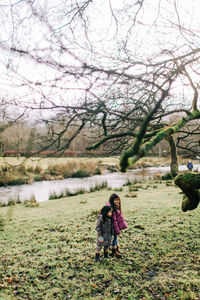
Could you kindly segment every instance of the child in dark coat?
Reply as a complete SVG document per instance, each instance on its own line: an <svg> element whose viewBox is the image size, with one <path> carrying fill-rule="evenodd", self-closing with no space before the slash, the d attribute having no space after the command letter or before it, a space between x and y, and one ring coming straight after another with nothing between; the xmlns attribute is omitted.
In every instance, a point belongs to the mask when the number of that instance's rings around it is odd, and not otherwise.
<svg viewBox="0 0 200 300"><path fill-rule="evenodd" d="M95 252L95 260L98 261L100 260L100 252L103 247L104 247L104 256L105 258L109 258L108 252L112 242L112 240L114 237L114 230L111 217L112 217L112 210L111 206L104 206L101 210L101 214L98 218L96 225L97 237L97 246Z"/></svg>
<svg viewBox="0 0 200 300"><path fill-rule="evenodd" d="M121 253L119 249L118 240L118 236L121 232L121 230L123 230L127 228L127 224L122 214L121 205L121 200L119 196L117 194L113 193L110 197L109 202L107 205L110 205L112 208L113 209L112 218L114 229L114 238L112 242L112 256L115 256L119 258L121 257Z"/></svg>

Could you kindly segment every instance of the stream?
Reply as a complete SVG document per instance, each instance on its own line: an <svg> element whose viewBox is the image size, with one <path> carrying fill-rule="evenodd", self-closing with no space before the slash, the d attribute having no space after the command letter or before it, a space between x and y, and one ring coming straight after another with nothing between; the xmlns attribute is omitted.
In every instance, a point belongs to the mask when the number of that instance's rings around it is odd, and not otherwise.
<svg viewBox="0 0 200 300"><path fill-rule="evenodd" d="M165 167L152 167L140 169L136 169L130 170L125 173L118 172L112 173L105 173L101 175L95 175L90 177L84 178L70 178L62 180L43 181L37 182L33 182L32 184L28 184L13 186L0 187L0 203L7 203L10 199L17 200L18 198L22 201L29 200L33 195L38 203L40 202L49 200L49 196L53 193L59 194L67 190L73 193L80 189L83 189L87 191L92 187L107 182L107 187L112 188L117 188L121 187L129 181L139 180L143 180L153 178L158 172L162 175L166 174L170 170L169 166ZM184 171L188 168L184 165L179 167L179 171ZM200 171L199 165L194 165L194 169Z"/></svg>

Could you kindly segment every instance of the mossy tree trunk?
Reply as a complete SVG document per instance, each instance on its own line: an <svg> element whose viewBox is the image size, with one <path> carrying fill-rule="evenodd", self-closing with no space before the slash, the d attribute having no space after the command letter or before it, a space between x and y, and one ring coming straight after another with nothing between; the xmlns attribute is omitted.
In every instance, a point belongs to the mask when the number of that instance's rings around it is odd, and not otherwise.
<svg viewBox="0 0 200 300"><path fill-rule="evenodd" d="M178 158L177 154L176 147L173 136L171 135L170 135L166 137L166 139L168 142L170 146L171 163L170 164L170 171L173 178L178 175Z"/></svg>
<svg viewBox="0 0 200 300"><path fill-rule="evenodd" d="M181 173L175 177L174 181L177 186L183 191L184 195L183 196L182 209L185 213L187 210L191 210L196 209L200 201L200 175L199 173L189 172L183 172L185 173Z"/></svg>
<svg viewBox="0 0 200 300"><path fill-rule="evenodd" d="M151 139L151 140L144 144L143 145L143 140L145 136L144 131L145 133L145 130L141 130L133 143L129 148L129 149L124 152L121 157L120 162L121 171L125 173L126 169L132 165L142 157L143 157L156 145L162 141L162 140L167 138L177 132L186 125L189 121L197 119L200 119L200 111L196 110L192 111L194 112L188 112L187 116L183 118L174 124L161 129L160 131L156 133L155 137Z"/></svg>
<svg viewBox="0 0 200 300"><path fill-rule="evenodd" d="M178 159L175 142L174 141L173 136L169 135L166 139L168 142L170 146L171 154L171 159L170 168L171 174L174 179L175 184L184 192L182 204L182 209L184 212L195 209L198 205L200 201L200 174L192 172L186 172L179 174L178 173Z"/></svg>

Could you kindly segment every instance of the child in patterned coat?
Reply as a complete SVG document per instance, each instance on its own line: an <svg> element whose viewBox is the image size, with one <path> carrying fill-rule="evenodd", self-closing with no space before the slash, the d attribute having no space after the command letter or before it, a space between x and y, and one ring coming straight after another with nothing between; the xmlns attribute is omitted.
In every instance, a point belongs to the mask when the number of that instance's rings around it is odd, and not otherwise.
<svg viewBox="0 0 200 300"><path fill-rule="evenodd" d="M121 200L119 196L117 194L113 193L110 197L109 199L109 203L105 204L111 206L113 210L112 217L113 224L114 228L114 238L112 242L112 256L115 256L119 258L121 257L121 253L119 249L118 240L118 236L121 232L121 230L123 230L127 228L127 224L122 214L121 205Z"/></svg>
<svg viewBox="0 0 200 300"><path fill-rule="evenodd" d="M109 258L108 252L113 240L114 236L114 229L111 217L112 217L112 210L111 206L104 206L101 210L101 215L98 217L96 225L97 237L97 244L95 252L95 260L98 261L100 260L100 252L103 247L104 247L104 256L105 258Z"/></svg>

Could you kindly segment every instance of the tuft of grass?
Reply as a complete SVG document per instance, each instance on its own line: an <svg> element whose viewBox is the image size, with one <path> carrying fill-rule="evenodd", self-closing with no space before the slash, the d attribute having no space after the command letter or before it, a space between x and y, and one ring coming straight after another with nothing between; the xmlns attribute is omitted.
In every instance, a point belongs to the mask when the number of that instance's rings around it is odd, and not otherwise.
<svg viewBox="0 0 200 300"><path fill-rule="evenodd" d="M162 175L161 179L164 180L171 180L172 178L171 174L172 173L168 172L164 175Z"/></svg>
<svg viewBox="0 0 200 300"><path fill-rule="evenodd" d="M2 202L0 203L0 207L13 206L17 204L21 204L24 202L20 199L19 194L17 198L17 199L10 198L8 201L9 202Z"/></svg>
<svg viewBox="0 0 200 300"><path fill-rule="evenodd" d="M168 180L167 180L165 184L167 185L165 186L173 186L174 185L172 181Z"/></svg>
<svg viewBox="0 0 200 300"><path fill-rule="evenodd" d="M55 191L50 194L49 199L50 200L60 199L66 197L70 197L83 194L86 192L84 189L79 189L75 192L71 192L71 191L67 189L68 190L63 191L58 194Z"/></svg>
<svg viewBox="0 0 200 300"><path fill-rule="evenodd" d="M36 182L44 180L43 179L41 175L34 175L34 181Z"/></svg>
<svg viewBox="0 0 200 300"><path fill-rule="evenodd" d="M107 188L108 191L112 191L112 188L110 187Z"/></svg>
<svg viewBox="0 0 200 300"><path fill-rule="evenodd" d="M124 186L136 185L135 184L139 183L138 179L136 178L132 179L133 180L129 179L128 179L126 183L125 182Z"/></svg>
<svg viewBox="0 0 200 300"><path fill-rule="evenodd" d="M100 184L96 184L94 188L95 191L99 191L103 189L106 189L107 187L107 182L103 182Z"/></svg>
<svg viewBox="0 0 200 300"><path fill-rule="evenodd" d="M137 197L137 193L135 193L132 192L127 194L124 196L128 198L133 198Z"/></svg>
<svg viewBox="0 0 200 300"><path fill-rule="evenodd" d="M102 189L106 189L107 187L107 182L104 182L100 184L96 184L94 187L90 187L89 192L89 193L102 190Z"/></svg>
<svg viewBox="0 0 200 300"><path fill-rule="evenodd" d="M46 173L48 173L51 175L57 176L62 175L66 178L72 177L74 178L79 177L77 178L87 177L97 174L101 174L101 169L98 163L92 162L85 162L77 160L73 160L75 161L68 161L67 163L63 164L56 164L50 165L46 171Z"/></svg>
<svg viewBox="0 0 200 300"><path fill-rule="evenodd" d="M62 192L61 191L58 195L54 190L53 192L51 192L49 196L49 200L59 199L65 197L65 194Z"/></svg>
<svg viewBox="0 0 200 300"><path fill-rule="evenodd" d="M128 188L130 192L137 191L138 191L138 190L143 188L143 185L141 184L136 184L132 185L129 185Z"/></svg>
<svg viewBox="0 0 200 300"><path fill-rule="evenodd" d="M134 186L129 186L129 190L130 192L137 191L138 191L138 188Z"/></svg>
<svg viewBox="0 0 200 300"><path fill-rule="evenodd" d="M7 206L11 206L16 205L16 201L14 199L10 198L8 201Z"/></svg>
<svg viewBox="0 0 200 300"><path fill-rule="evenodd" d="M2 217L0 217L0 231L3 231L4 229L4 225L5 223Z"/></svg>
<svg viewBox="0 0 200 300"><path fill-rule="evenodd" d="M86 204L87 202L87 200L82 200L84 201L80 201L80 204Z"/></svg>
<svg viewBox="0 0 200 300"><path fill-rule="evenodd" d="M90 193L96 192L95 191L95 187L90 187L89 192Z"/></svg>
<svg viewBox="0 0 200 300"><path fill-rule="evenodd" d="M33 208L38 207L39 207L39 203L37 202L34 195L33 194L29 200L25 200L24 203L25 207Z"/></svg>
<svg viewBox="0 0 200 300"><path fill-rule="evenodd" d="M97 220L95 219L99 216L97 215L100 215L100 210L94 209L90 211L90 212L87 216L88 219L91 220Z"/></svg>
<svg viewBox="0 0 200 300"><path fill-rule="evenodd" d="M148 184L142 188L145 190L146 190L152 186L149 184Z"/></svg>
<svg viewBox="0 0 200 300"><path fill-rule="evenodd" d="M68 190L65 191L65 197L69 197L79 195L87 193L85 192L87 191L81 188L80 189L76 190L78 191L72 192Z"/></svg>
<svg viewBox="0 0 200 300"><path fill-rule="evenodd" d="M71 192L71 191L67 189L68 190L63 191L58 194L54 191L50 194L49 199L50 200L60 199L66 197L70 197L92 192L99 191L106 188L107 186L107 182L103 182L102 184L98 184L93 187L91 187L89 191L87 191L82 188L81 188L74 192Z"/></svg>
<svg viewBox="0 0 200 300"><path fill-rule="evenodd" d="M119 168L118 165L109 165L107 168L107 170L111 172L111 173L118 172L119 172Z"/></svg>
<svg viewBox="0 0 200 300"><path fill-rule="evenodd" d="M79 170L77 171L70 176L73 178L81 178L88 177L92 174L88 173L90 172L86 170Z"/></svg>
<svg viewBox="0 0 200 300"><path fill-rule="evenodd" d="M124 185L125 186L129 186L133 184L131 180L129 178Z"/></svg>
<svg viewBox="0 0 200 300"><path fill-rule="evenodd" d="M19 194L16 201L16 204L20 204L23 203L19 196Z"/></svg>
<svg viewBox="0 0 200 300"><path fill-rule="evenodd" d="M41 167L37 165L38 166L28 166L26 169L27 172L30 173L40 174L42 172L42 168Z"/></svg>
<svg viewBox="0 0 200 300"><path fill-rule="evenodd" d="M114 191L123 191L123 187L118 187L120 188L114 188Z"/></svg>

